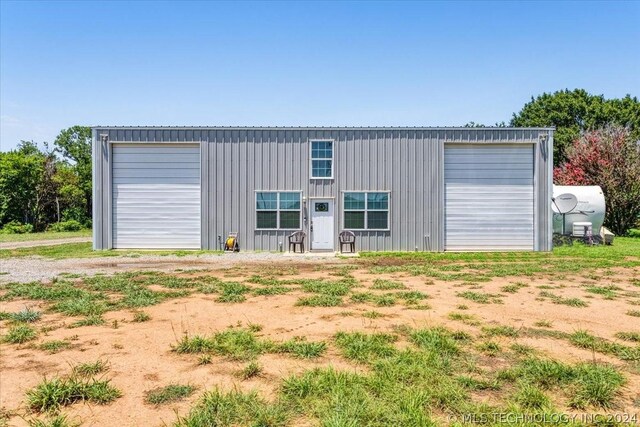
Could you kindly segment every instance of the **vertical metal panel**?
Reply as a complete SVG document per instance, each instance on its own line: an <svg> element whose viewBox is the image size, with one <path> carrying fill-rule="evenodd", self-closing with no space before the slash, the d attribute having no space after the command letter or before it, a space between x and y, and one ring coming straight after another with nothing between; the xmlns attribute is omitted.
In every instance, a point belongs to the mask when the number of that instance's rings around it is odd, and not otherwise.
<svg viewBox="0 0 640 427"><path fill-rule="evenodd" d="M202 248L217 248L217 237L232 231L239 231L242 248L250 250L278 250L278 242L286 242L287 231L255 231L255 190L301 190L304 197L334 197L336 202L335 234L342 228L342 192L347 191L391 190L390 209L390 231L359 231L357 245L359 250L425 250L440 251L444 249L444 143L506 144L537 143L539 134L549 134L548 146L535 148L536 180L536 238L538 250L551 250L550 212L552 131L537 129L338 128L94 128L94 245L97 249L109 247L111 219L109 189L111 182L110 145L99 143L99 133L108 133L110 141L153 143L201 142ZM335 141L334 180L309 180L309 139L331 138ZM308 223L303 225L308 232Z"/></svg>

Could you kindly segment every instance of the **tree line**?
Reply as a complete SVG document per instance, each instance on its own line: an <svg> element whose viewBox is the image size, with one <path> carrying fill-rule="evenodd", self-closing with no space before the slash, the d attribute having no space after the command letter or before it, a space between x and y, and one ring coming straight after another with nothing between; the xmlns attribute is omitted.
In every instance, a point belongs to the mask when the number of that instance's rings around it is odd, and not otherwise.
<svg viewBox="0 0 640 427"><path fill-rule="evenodd" d="M519 112L513 114L508 125L516 127L556 127L554 138L554 183L566 185L601 185L606 198L607 210L605 224L617 234L626 234L632 227L637 226L640 213L640 103L637 98L629 95L619 99L607 99L600 95L593 95L582 89L549 92L530 99ZM22 141L15 150L0 153L0 225L4 232L20 232L74 229L91 226L92 207L91 154L91 128L82 126L75 126L60 132L51 148L45 143L41 149L34 142ZM465 126L484 126L472 122ZM505 121L495 126L507 126Z"/></svg>

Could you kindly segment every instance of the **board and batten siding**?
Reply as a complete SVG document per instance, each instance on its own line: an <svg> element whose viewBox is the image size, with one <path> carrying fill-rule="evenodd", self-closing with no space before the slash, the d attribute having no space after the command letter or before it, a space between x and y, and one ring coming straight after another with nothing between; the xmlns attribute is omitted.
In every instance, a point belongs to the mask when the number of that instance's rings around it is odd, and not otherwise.
<svg viewBox="0 0 640 427"><path fill-rule="evenodd" d="M337 233L343 229L342 194L346 191L390 191L389 219L391 228L386 231L356 231L358 251L442 251L445 247L444 206L444 150L445 144L527 144L535 149L535 250L551 250L551 156L552 130L547 128L525 129L499 128L316 128L186 127L170 128L138 127L94 127L94 247L98 249L113 247L110 240L111 214L109 207L111 190L110 183L111 148L119 143L159 144L200 143L201 189L201 248L218 249L218 236L224 239L229 232L239 232L240 248L248 250L278 251L280 242L286 251L289 230L256 230L255 191L300 191L307 200L317 197L335 198L335 229L337 250ZM312 180L309 176L309 140L325 139L334 141L334 180ZM309 233L307 220L302 228ZM540 135L549 136L542 144ZM306 210L302 217L309 218Z"/></svg>

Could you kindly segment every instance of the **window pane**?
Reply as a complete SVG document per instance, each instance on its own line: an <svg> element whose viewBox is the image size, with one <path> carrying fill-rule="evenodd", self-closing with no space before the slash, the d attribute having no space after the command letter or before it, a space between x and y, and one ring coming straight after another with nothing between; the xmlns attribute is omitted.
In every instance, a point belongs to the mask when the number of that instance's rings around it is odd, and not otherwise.
<svg viewBox="0 0 640 427"><path fill-rule="evenodd" d="M273 229L277 228L277 211L257 211L257 223L256 228L261 229Z"/></svg>
<svg viewBox="0 0 640 427"><path fill-rule="evenodd" d="M277 209L277 193L259 192L261 193L257 193L256 200L256 208L259 210L264 210L268 209L273 210Z"/></svg>
<svg viewBox="0 0 640 427"><path fill-rule="evenodd" d="M300 229L300 211L280 211L280 229Z"/></svg>
<svg viewBox="0 0 640 427"><path fill-rule="evenodd" d="M344 212L344 225L346 229L364 229L364 212Z"/></svg>
<svg viewBox="0 0 640 427"><path fill-rule="evenodd" d="M388 193L367 193L367 209L381 209L388 210Z"/></svg>
<svg viewBox="0 0 640 427"><path fill-rule="evenodd" d="M388 229L388 211L368 211L367 214L367 229Z"/></svg>
<svg viewBox="0 0 640 427"><path fill-rule="evenodd" d="M320 178L331 177L331 172L332 160L312 160L312 177L316 178Z"/></svg>
<svg viewBox="0 0 640 427"><path fill-rule="evenodd" d="M330 159L333 157L332 152L332 141L312 141L312 159L317 159L321 158Z"/></svg>
<svg viewBox="0 0 640 427"><path fill-rule="evenodd" d="M354 210L356 209L361 210L365 210L365 193L344 193L344 209L349 210Z"/></svg>
<svg viewBox="0 0 640 427"><path fill-rule="evenodd" d="M300 193L280 193L280 209L295 209L300 210Z"/></svg>

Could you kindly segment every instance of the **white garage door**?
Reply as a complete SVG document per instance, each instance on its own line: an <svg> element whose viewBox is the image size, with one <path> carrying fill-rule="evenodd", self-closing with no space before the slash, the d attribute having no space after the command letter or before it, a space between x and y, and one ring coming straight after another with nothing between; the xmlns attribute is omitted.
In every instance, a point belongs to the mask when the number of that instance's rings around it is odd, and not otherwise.
<svg viewBox="0 0 640 427"><path fill-rule="evenodd" d="M451 144L445 146L445 249L458 251L469 250L534 250L534 165L532 145L459 145Z"/></svg>
<svg viewBox="0 0 640 427"><path fill-rule="evenodd" d="M113 248L179 249L197 249L201 248L200 233L200 151L198 145L177 144L173 145L163 144L152 145L142 144L113 144L112 172Z"/></svg>

